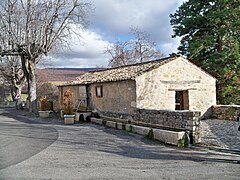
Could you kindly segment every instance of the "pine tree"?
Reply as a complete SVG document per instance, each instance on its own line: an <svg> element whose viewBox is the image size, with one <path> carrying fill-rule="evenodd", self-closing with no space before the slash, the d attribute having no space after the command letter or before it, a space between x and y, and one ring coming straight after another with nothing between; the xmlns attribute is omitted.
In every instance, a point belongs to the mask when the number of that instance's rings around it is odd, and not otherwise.
<svg viewBox="0 0 240 180"><path fill-rule="evenodd" d="M218 99L219 103L226 104L233 103L240 104L240 75L239 71L240 67L240 0L190 0L183 3L175 13L170 15L172 28L173 26L174 33L173 37L181 36L181 43L178 49L181 54L185 55L194 62L214 75L218 80L217 87Z"/></svg>

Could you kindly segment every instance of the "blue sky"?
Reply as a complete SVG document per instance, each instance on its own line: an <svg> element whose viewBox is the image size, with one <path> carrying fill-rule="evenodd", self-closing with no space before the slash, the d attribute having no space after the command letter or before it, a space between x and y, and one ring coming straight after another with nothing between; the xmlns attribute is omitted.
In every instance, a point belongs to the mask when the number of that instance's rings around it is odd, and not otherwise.
<svg viewBox="0 0 240 180"><path fill-rule="evenodd" d="M74 37L74 36L69 40L71 44L69 48L62 49L57 52L53 53L47 57L43 64L46 66L59 67L106 67L110 57L103 53L107 46L111 44L115 40L121 38L127 38L131 27L137 27L141 30L149 34L151 38L158 44L162 52L166 55L176 51L179 44L179 38L172 38L172 29L170 25L170 19L169 17L170 13L174 13L184 0L120 0L90 0L95 10L89 17L89 26L85 31L81 31L82 35L81 39Z"/></svg>

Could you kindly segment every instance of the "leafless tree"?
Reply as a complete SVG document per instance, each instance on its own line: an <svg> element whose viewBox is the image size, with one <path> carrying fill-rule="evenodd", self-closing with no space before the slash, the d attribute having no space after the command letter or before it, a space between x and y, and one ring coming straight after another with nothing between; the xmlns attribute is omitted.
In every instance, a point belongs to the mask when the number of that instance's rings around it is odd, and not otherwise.
<svg viewBox="0 0 240 180"><path fill-rule="evenodd" d="M139 62L149 61L155 59L163 57L163 55L155 42L151 40L150 35L145 32L141 31L137 28L131 28L130 34L134 36L134 38L128 41L117 41L113 44L111 46L107 47L105 53L109 54L111 57L109 64L112 67L116 67L124 65L131 64Z"/></svg>
<svg viewBox="0 0 240 180"><path fill-rule="evenodd" d="M109 54L111 57L110 62L109 60L109 65L112 67L118 67L124 65L135 63L136 61L132 56L132 50L127 48L129 48L129 42L125 42L117 41L116 43L111 45L107 47L105 53Z"/></svg>
<svg viewBox="0 0 240 180"><path fill-rule="evenodd" d="M0 63L0 74L2 77L3 82L4 80L4 86L9 88L11 91L12 100L14 101L16 100L15 97L16 97L18 93L20 97L22 88L25 84L26 81L24 80L26 79L23 72L19 59L19 57L14 57L8 56L4 58L3 58Z"/></svg>
<svg viewBox="0 0 240 180"><path fill-rule="evenodd" d="M47 54L62 43L66 42L66 38L72 33L73 27L84 28L86 24L87 15L91 7L89 3L78 0L6 0L0 3L0 30L1 32L0 36L1 44L0 54L3 56L20 56L23 71L27 80L30 105L29 111L37 112L36 93L36 82L35 69L42 56Z"/></svg>

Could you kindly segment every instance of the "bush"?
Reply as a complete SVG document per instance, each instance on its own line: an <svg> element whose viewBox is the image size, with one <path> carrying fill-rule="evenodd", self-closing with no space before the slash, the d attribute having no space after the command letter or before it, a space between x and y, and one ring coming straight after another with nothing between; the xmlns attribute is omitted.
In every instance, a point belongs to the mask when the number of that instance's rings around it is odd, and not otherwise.
<svg viewBox="0 0 240 180"><path fill-rule="evenodd" d="M42 96L40 99L40 108L38 108L42 111L44 111L49 110L49 106L48 105L46 96Z"/></svg>
<svg viewBox="0 0 240 180"><path fill-rule="evenodd" d="M73 105L72 98L73 94L69 88L68 90L64 92L63 102L64 108L64 114L69 115L73 114Z"/></svg>
<svg viewBox="0 0 240 180"><path fill-rule="evenodd" d="M184 136L182 139L178 140L178 146L179 148L183 148L188 147L188 146L190 142L189 141L188 135L186 132Z"/></svg>

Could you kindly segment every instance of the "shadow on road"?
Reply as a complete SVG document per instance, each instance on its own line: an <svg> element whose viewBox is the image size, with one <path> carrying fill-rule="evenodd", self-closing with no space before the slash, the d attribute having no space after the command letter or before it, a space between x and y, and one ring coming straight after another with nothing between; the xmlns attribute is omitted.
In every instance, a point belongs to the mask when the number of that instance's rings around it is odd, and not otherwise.
<svg viewBox="0 0 240 180"><path fill-rule="evenodd" d="M2 169L21 162L37 154L45 149L58 139L58 132L55 128L42 126L41 125L33 124L27 120L24 120L25 123L20 122L18 118L8 118L12 116L8 114L0 114L0 153L0 169Z"/></svg>
<svg viewBox="0 0 240 180"><path fill-rule="evenodd" d="M86 151L99 152L107 153L130 158L146 159L155 160L170 161L168 160L191 161L205 163L239 163L240 159L232 158L232 156L225 154L218 155L204 151L194 151L191 149L180 149L175 147L162 145L158 142L147 139L140 135L135 134L120 130L113 129L91 124L77 124L79 125L67 126L63 125L55 127L61 136L52 146L56 151L56 153L61 153L61 151L78 152ZM47 127L49 128L48 131L52 131L56 133L55 136L47 136L41 137L29 134L27 136L28 139L50 142L44 147L46 148L49 144L54 142L55 138L57 139L58 134L54 128ZM41 129L41 124L39 127L39 123L28 120L24 118L14 118L19 121L21 121L30 125L34 124L38 124L38 128ZM8 128L6 128L6 131L16 128L25 128L23 127L17 127L8 123ZM13 118L14 116L7 113L3 115ZM11 136L19 136L19 133ZM21 136L26 136L26 132L25 134ZM47 128L46 126L43 129Z"/></svg>
<svg viewBox="0 0 240 180"><path fill-rule="evenodd" d="M56 149L62 150L62 149L75 152L73 151L81 150L102 152L121 156L131 158L145 159L156 160L162 160L166 161L171 160L190 161L208 163L208 162L229 163L239 163L240 161L233 159L229 155L225 154L218 155L204 151L194 151L191 149L181 149L174 147L170 146L166 146L158 142L147 139L140 135L135 134L124 131L108 128L101 126L90 124L83 124L76 127L77 131L70 130L66 133L64 137L58 139ZM65 131L64 125L63 127L62 125L58 131Z"/></svg>

